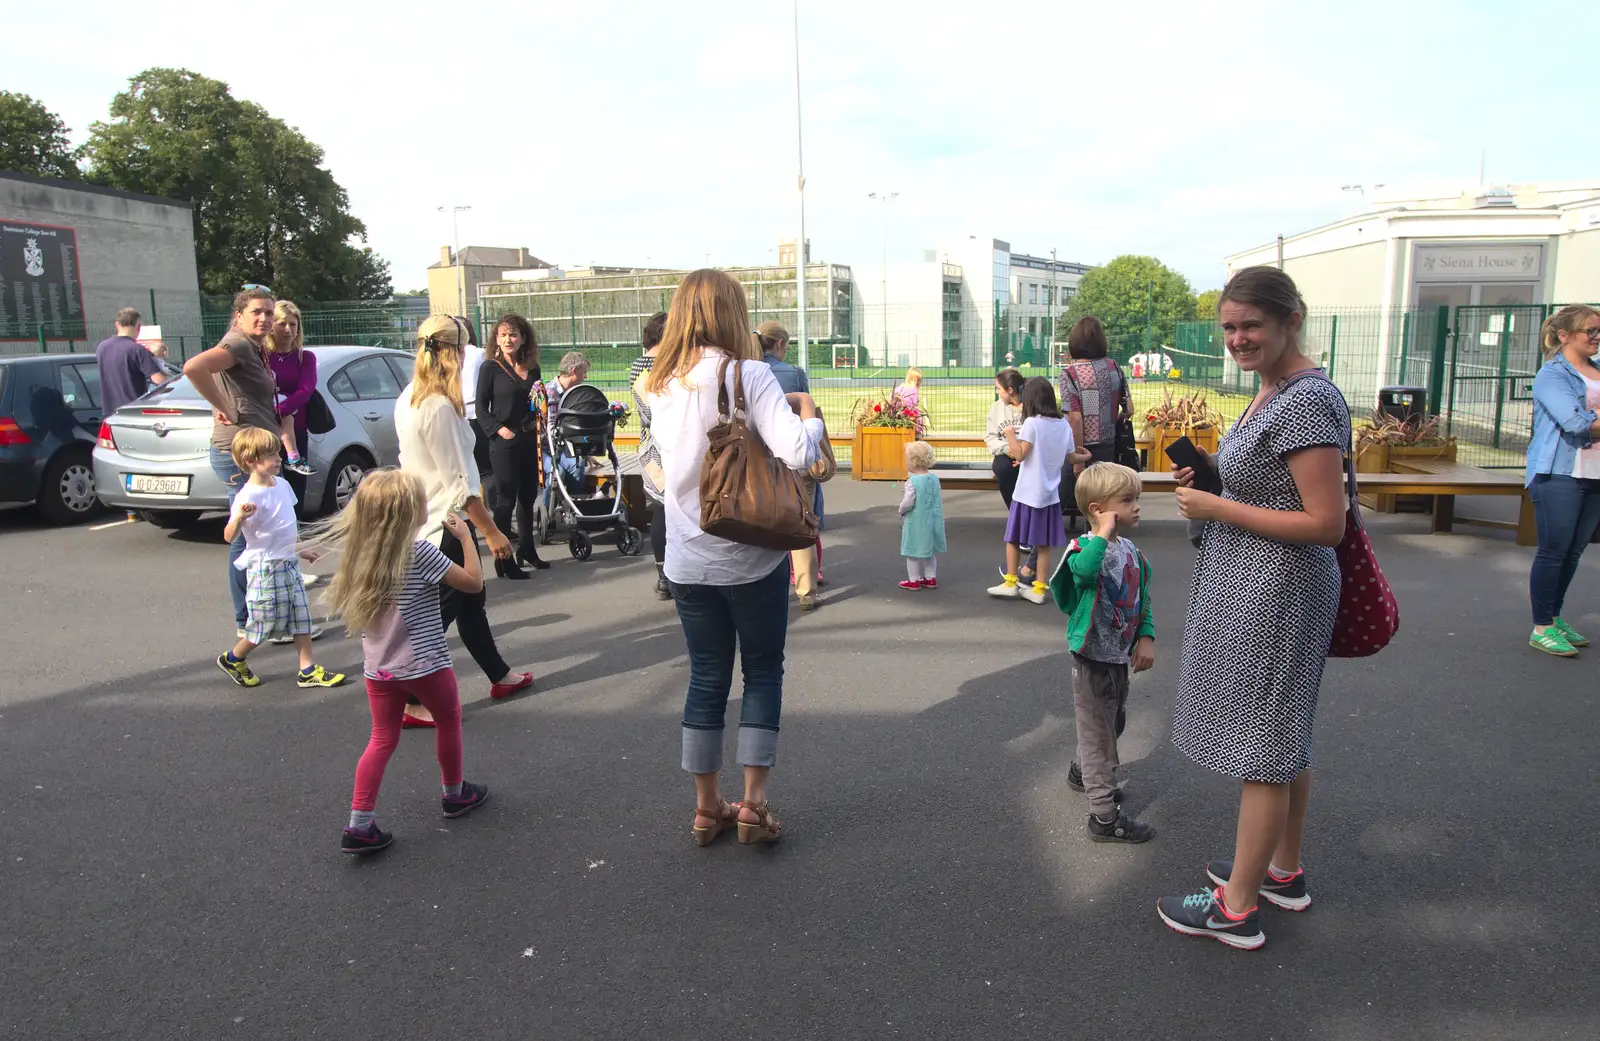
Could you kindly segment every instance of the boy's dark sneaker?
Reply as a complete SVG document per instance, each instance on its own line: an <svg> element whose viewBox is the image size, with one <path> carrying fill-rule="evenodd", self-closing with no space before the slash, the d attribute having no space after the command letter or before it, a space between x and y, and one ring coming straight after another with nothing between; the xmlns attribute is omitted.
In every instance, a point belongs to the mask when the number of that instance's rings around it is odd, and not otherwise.
<svg viewBox="0 0 1600 1041"><path fill-rule="evenodd" d="M443 815L448 818L455 818L465 815L480 806L487 800L489 793L488 787L463 781L461 793L457 796L443 796L441 800Z"/></svg>
<svg viewBox="0 0 1600 1041"><path fill-rule="evenodd" d="M1183 935L1214 938L1223 943L1239 949L1254 950L1265 944L1265 937L1259 927L1258 909L1253 907L1243 916L1235 916L1226 911L1220 889L1206 890L1184 897L1166 896L1160 898L1157 905L1158 915L1167 926Z"/></svg>
<svg viewBox="0 0 1600 1041"><path fill-rule="evenodd" d="M1075 761L1070 764L1067 782L1069 787L1078 792L1085 793L1086 789L1079 764ZM1116 786L1113 790L1113 801L1118 804L1123 803L1125 796L1123 790Z"/></svg>
<svg viewBox="0 0 1600 1041"><path fill-rule="evenodd" d="M1093 814L1088 814L1087 827L1089 838L1096 842L1111 842L1142 843L1155 837L1155 828L1145 823L1130 818L1119 809L1111 822L1102 822Z"/></svg>
<svg viewBox="0 0 1600 1041"><path fill-rule="evenodd" d="M228 654L224 653L216 659L217 665L233 682L242 687L251 688L258 686L261 681L253 673L246 662L242 660L236 662L230 660Z"/></svg>
<svg viewBox="0 0 1600 1041"><path fill-rule="evenodd" d="M1279 908L1297 912L1306 910L1311 904L1304 868L1300 868L1289 880L1278 879L1269 871L1263 880L1260 890L1260 896ZM1229 859L1214 859L1206 864L1206 874L1217 886L1225 886L1231 876L1233 861Z"/></svg>
<svg viewBox="0 0 1600 1041"><path fill-rule="evenodd" d="M363 829L345 828L341 842L341 851L346 854L363 855L376 852L389 846L393 840L392 833L384 832L374 823Z"/></svg>

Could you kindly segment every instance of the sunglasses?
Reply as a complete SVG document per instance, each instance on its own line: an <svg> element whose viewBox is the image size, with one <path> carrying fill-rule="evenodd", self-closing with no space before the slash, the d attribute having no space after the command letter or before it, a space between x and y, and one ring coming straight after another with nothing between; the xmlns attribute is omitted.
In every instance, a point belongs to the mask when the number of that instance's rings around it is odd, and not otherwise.
<svg viewBox="0 0 1600 1041"><path fill-rule="evenodd" d="M241 288L246 291L253 290L262 290L269 293L272 292L271 287L265 285L252 283L244 283Z"/></svg>
<svg viewBox="0 0 1600 1041"><path fill-rule="evenodd" d="M1591 339L1600 339L1600 327L1593 327L1589 328L1585 328L1582 332Z"/></svg>

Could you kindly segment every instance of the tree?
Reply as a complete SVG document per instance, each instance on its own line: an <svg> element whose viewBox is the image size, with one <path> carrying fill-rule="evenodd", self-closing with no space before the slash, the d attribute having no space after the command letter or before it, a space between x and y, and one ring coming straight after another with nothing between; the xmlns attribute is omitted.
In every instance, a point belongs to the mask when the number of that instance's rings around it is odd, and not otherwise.
<svg viewBox="0 0 1600 1041"><path fill-rule="evenodd" d="M66 127L62 120L40 102L25 94L0 91L0 168L15 172L77 180L81 173L73 159Z"/></svg>
<svg viewBox="0 0 1600 1041"><path fill-rule="evenodd" d="M1218 313L1218 304L1221 293L1221 289L1211 289L1197 295L1195 307L1195 319L1200 320L1216 320Z"/></svg>
<svg viewBox="0 0 1600 1041"><path fill-rule="evenodd" d="M109 122L95 122L83 150L92 179L113 187L187 200L194 206L197 260L203 292L229 296L245 281L269 285L280 297L307 301L387 298L391 291L388 264L357 242L365 239L366 227L348 211L348 195L323 165L324 150L256 104L233 98L226 84L182 69L153 68L138 75L112 101Z"/></svg>
<svg viewBox="0 0 1600 1041"><path fill-rule="evenodd" d="M1175 321L1194 319L1196 302L1187 280L1151 256L1123 255L1084 274L1066 311L1057 322L1057 337L1064 340L1072 325L1080 318L1091 315L1099 318L1106 328L1113 350L1130 349L1135 336L1141 339L1149 327L1157 337Z"/></svg>

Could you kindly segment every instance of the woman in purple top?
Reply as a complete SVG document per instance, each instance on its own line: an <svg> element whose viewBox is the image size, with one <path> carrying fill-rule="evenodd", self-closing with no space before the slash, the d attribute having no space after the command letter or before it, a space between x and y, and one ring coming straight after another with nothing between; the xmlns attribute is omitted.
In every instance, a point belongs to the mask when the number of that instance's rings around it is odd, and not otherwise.
<svg viewBox="0 0 1600 1041"><path fill-rule="evenodd" d="M315 355L303 349L300 310L290 301L277 301L272 326L266 340L268 365L275 378L278 401L276 408L281 421L281 434L286 452L285 468L305 477L317 472L310 465L307 420L307 405L317 386L317 369Z"/></svg>

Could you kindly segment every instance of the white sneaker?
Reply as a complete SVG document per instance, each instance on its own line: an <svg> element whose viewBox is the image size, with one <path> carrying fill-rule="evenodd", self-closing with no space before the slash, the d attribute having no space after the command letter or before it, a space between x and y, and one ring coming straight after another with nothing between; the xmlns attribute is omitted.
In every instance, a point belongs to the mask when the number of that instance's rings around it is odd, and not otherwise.
<svg viewBox="0 0 1600 1041"><path fill-rule="evenodd" d="M1020 596L1036 604L1045 604L1050 598L1049 590L1039 591L1035 585L1024 589L1019 584Z"/></svg>
<svg viewBox="0 0 1600 1041"><path fill-rule="evenodd" d="M302 573L302 580L304 588L310 589L322 581L323 577L318 574Z"/></svg>
<svg viewBox="0 0 1600 1041"><path fill-rule="evenodd" d="M1001 584L991 587L987 591L989 595L1000 598L1011 599L1016 599L1024 595L1019 585L1002 582Z"/></svg>

